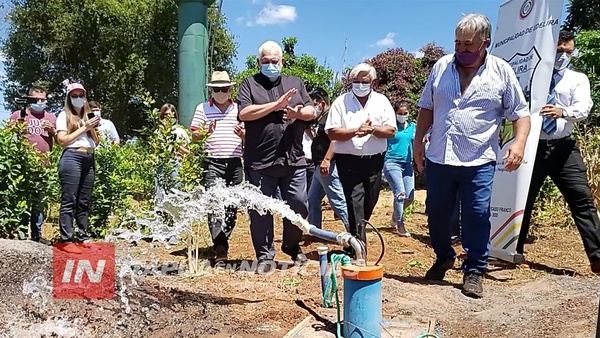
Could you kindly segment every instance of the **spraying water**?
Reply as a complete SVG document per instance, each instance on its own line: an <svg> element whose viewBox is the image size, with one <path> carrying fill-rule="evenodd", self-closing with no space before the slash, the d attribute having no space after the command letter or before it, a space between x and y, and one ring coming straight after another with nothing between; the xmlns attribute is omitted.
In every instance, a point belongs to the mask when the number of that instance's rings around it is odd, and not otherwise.
<svg viewBox="0 0 600 338"><path fill-rule="evenodd" d="M106 237L106 241L113 241L124 240L130 243L137 242L146 239L159 243L168 247L174 243L174 239L192 235L194 224L203 223L208 215L220 220L226 219L226 206L236 206L238 210L247 211L251 209L262 215L270 213L287 219L307 233L346 246L351 246L355 249L357 256L356 265L365 265L364 247L361 243L348 233L334 234L317 228L307 222L303 217L296 213L283 201L266 196L255 186L247 182L234 186L227 186L223 180L217 180L214 186L208 189L200 186L190 192L174 191L157 200L155 208L142 217L130 214L132 221L121 226ZM136 278L136 268L140 263L129 256L116 258L117 286L117 293L126 313L131 313L128 297L131 293L129 288L137 286ZM41 307L45 307L51 295L51 286L38 279L23 285L23 293L32 296ZM135 230L127 229L124 225L135 225ZM165 222L165 216L171 221Z"/></svg>

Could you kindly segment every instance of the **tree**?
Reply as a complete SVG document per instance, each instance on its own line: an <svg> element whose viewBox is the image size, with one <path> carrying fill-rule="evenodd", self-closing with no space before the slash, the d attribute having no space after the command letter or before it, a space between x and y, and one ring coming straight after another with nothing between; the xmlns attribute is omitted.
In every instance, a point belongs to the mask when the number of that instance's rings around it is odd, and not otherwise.
<svg viewBox="0 0 600 338"><path fill-rule="evenodd" d="M286 75L292 75L301 78L304 82L307 90L310 92L318 88L322 88L331 94L332 84L334 72L328 67L320 65L315 57L305 54L298 56L295 52L295 48L298 42L297 38L293 37L287 37L282 39L283 51L283 64L282 73ZM257 58L254 54L246 57L246 69L238 74L236 77L237 84L244 80L243 79L254 75L259 71Z"/></svg>
<svg viewBox="0 0 600 338"><path fill-rule="evenodd" d="M446 52L443 48L432 43L426 45L419 50L424 55L420 58L416 58L413 54L407 52L401 48L389 49L364 62L371 64L376 69L377 77L373 84L373 89L387 96L392 102L405 100L411 102L414 106L417 103L426 80L432 67ZM343 78L343 86L345 90L349 90L352 85L347 75Z"/></svg>
<svg viewBox="0 0 600 338"><path fill-rule="evenodd" d="M563 29L570 30L578 32L584 30L589 30L600 29L600 2L596 0L571 0L567 8L568 14L563 25Z"/></svg>
<svg viewBox="0 0 600 338"><path fill-rule="evenodd" d="M587 120L582 121L581 125L592 125L596 126L600 125L600 107L596 104L600 102L600 30L592 30L588 31L581 31L577 36L577 44L578 56L573 59L573 65L574 69L587 75L590 81L592 97L594 105Z"/></svg>
<svg viewBox="0 0 600 338"><path fill-rule="evenodd" d="M51 95L49 102L57 110L64 104L65 86L61 83L66 79L82 81L89 91L89 98L102 102L104 111L115 123L122 135L144 126L144 116L138 99L148 92L159 103L177 101L177 50L178 45L176 0L82 0L74 2L59 0L12 0L13 7L7 17L11 27L1 49L7 58L5 65L7 76L4 85L7 108L12 108L13 99L22 94L33 84L45 85ZM226 29L226 18L216 10L209 9L209 20L210 44L212 51L210 69L223 68L232 71L237 47L233 35Z"/></svg>

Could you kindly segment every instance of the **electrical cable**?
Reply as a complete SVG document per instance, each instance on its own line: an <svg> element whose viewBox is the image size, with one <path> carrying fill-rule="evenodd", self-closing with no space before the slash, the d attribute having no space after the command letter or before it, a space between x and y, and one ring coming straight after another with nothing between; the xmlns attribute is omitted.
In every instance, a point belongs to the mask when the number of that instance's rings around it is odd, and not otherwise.
<svg viewBox="0 0 600 338"><path fill-rule="evenodd" d="M381 252L379 257L375 264L375 265L379 265L384 255L385 251L385 244L383 238L383 237L376 227L370 222L366 220L364 220L365 223L371 226L378 236L380 240L381 244Z"/></svg>

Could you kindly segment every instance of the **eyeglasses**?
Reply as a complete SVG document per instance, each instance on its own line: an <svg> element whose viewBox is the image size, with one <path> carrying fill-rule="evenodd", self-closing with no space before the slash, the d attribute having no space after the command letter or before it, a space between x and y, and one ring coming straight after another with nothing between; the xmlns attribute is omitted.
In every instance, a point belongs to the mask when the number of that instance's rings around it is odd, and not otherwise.
<svg viewBox="0 0 600 338"><path fill-rule="evenodd" d="M216 93L222 92L225 93L229 92L229 91L231 87L212 87L212 90Z"/></svg>
<svg viewBox="0 0 600 338"><path fill-rule="evenodd" d="M69 96L73 99L81 98L85 98L85 94L81 94L77 95L78 94L73 94Z"/></svg>

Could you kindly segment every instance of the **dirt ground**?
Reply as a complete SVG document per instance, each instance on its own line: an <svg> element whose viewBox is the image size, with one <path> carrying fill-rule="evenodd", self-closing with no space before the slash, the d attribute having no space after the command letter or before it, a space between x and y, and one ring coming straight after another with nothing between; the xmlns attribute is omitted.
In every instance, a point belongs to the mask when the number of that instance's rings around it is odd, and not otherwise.
<svg viewBox="0 0 600 338"><path fill-rule="evenodd" d="M535 230L536 240L526 247L527 264L518 266L502 263L492 264L485 280L484 299L476 300L463 297L458 286L462 279L458 261L454 270L449 272L445 283L430 284L422 278L434 258L427 233L425 216L423 212L424 192L418 191L414 211L407 217L407 227L413 238L403 238L394 234L390 224L392 198L390 192L383 192L371 221L379 228L385 240L383 295L383 317L392 321L434 319L439 323L437 331L441 337L593 337L596 325L600 279L592 275L577 231L573 228L546 228L540 226ZM177 276L145 277L129 297L132 310L130 314L124 313L118 300L88 302L85 307L75 301L52 301L47 310L37 311L30 303L18 306L30 314L29 324L4 302L0 307L5 325L13 328L3 331L0 324L0 337L101 337L282 337L307 316L312 315L320 330L334 330L334 326L321 306L316 247L322 243L306 243L303 249L312 261L312 265L299 272L296 268L263 276L241 272L228 272L221 269L205 269L203 274L195 277ZM183 243L167 248L144 242L137 245L121 245L117 255L131 255L145 261L156 259L161 262L186 261L187 252ZM255 259L246 216L241 215L231 241L229 260ZM373 264L380 252L379 240L375 233L369 232L369 263ZM334 220L331 210L326 208L324 228L338 232L344 229L340 222ZM277 223L276 248L280 247L281 225ZM278 253L277 259L288 261L287 255ZM61 326L62 334L56 329L41 329ZM210 247L207 230L205 246ZM44 331L47 335L33 334ZM331 249L336 249L335 245L328 244Z"/></svg>

